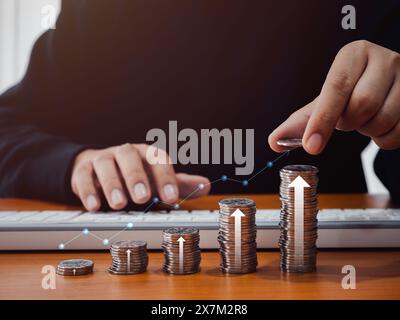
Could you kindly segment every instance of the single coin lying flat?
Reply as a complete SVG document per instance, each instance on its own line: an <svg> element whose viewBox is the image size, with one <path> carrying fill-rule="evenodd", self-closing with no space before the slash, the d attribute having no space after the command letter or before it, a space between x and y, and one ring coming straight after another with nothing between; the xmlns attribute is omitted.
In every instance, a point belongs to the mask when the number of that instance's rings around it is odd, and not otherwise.
<svg viewBox="0 0 400 320"><path fill-rule="evenodd" d="M278 145L287 149L293 149L297 148L302 147L302 139L300 138L293 138L291 139L282 139L277 141L277 145Z"/></svg>

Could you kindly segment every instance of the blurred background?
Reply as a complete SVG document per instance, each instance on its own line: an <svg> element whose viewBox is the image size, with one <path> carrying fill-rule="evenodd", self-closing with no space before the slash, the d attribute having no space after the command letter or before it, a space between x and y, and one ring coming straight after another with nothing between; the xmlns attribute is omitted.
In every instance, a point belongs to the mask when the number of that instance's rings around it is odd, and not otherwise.
<svg viewBox="0 0 400 320"><path fill-rule="evenodd" d="M53 15L57 16L60 10L61 4L61 0L0 0L0 94L5 90L14 84L20 81L26 70L29 60L30 52L35 41L40 35L48 29L55 27L52 23ZM378 149L375 144L371 143L364 151L362 155L363 165L369 192L374 194L383 193L387 193L386 189L377 178L373 170L373 160Z"/></svg>

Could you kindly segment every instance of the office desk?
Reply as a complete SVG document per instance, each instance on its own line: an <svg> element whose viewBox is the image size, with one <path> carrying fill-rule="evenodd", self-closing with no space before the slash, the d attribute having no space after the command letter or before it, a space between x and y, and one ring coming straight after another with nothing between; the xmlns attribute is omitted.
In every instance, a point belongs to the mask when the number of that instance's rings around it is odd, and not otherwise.
<svg viewBox="0 0 400 320"><path fill-rule="evenodd" d="M161 252L151 252L148 270L145 274L125 276L112 276L106 271L111 259L109 252L32 252L0 253L0 299L400 299L400 250L321 250L318 254L318 272L311 274L284 274L279 271L279 252L274 250L258 252L259 264L258 272L245 275L224 275L219 272L219 256L217 251L202 252L201 272L193 275L181 276L167 275L161 271L163 257ZM78 257L92 259L95 264L95 271L92 275L73 277L56 276L56 290L43 290L41 284L42 279L41 268L46 265L56 266L59 260ZM356 207L386 207L391 205L387 197L383 196L351 195L320 195L320 208L339 207L358 208ZM61 205L25 200L3 199L0 203L0 210L74 209ZM344 275L341 271L344 265L353 265L357 272L357 288L353 290L342 290L341 282ZM185 202L184 209L207 208L216 208L216 202L222 196L210 196ZM259 208L279 208L278 196L268 195L249 196L255 199Z"/></svg>

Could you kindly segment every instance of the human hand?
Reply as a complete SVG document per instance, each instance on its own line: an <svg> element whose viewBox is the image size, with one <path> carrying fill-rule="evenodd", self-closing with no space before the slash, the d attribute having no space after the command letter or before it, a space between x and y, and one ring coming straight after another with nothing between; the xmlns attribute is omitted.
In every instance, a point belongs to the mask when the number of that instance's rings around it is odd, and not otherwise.
<svg viewBox="0 0 400 320"><path fill-rule="evenodd" d="M97 211L101 205L101 192L103 192L110 207L115 210L119 210L125 207L130 199L136 204L145 204L154 194L158 194L161 200L170 203L176 202L180 195L184 197L197 188L199 190L192 196L201 196L209 193L210 189L209 180L201 176L175 173L169 157L165 151L145 144L126 144L99 150L84 150L76 156L73 166L71 178L71 186L73 191L80 199L88 211ZM157 151L157 155L168 160L160 164L150 164L146 157L150 147ZM202 183L202 188L197 187Z"/></svg>
<svg viewBox="0 0 400 320"><path fill-rule="evenodd" d="M371 138L381 149L396 149L400 147L400 54L367 41L355 41L343 47L337 55L331 67L319 96L309 104L295 112L290 117L271 133L268 139L271 148L278 153L285 150L276 144L278 140L288 138L302 138L304 149L310 154L319 154L325 147L334 129L345 131L351 131L355 130L362 134Z"/></svg>

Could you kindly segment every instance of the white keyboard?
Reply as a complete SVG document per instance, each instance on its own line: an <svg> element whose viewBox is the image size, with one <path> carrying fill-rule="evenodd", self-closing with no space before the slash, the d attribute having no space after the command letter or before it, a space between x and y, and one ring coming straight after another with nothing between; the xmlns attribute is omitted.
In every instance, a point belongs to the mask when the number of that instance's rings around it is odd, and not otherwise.
<svg viewBox="0 0 400 320"><path fill-rule="evenodd" d="M185 211L135 212L107 212L91 213L79 211L0 211L0 250L57 250L60 244L64 244L64 250L71 250L106 249L110 242L119 239L139 239L147 241L149 249L160 249L162 229L174 226L192 226L200 229L201 243L201 248L218 248L217 238L218 228L218 211L201 210ZM400 209L322 209L318 215L319 235L317 245L322 248L392 247L400 247ZM256 221L258 229L257 240L258 248L277 248L279 233L279 210L269 210L257 209Z"/></svg>

